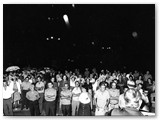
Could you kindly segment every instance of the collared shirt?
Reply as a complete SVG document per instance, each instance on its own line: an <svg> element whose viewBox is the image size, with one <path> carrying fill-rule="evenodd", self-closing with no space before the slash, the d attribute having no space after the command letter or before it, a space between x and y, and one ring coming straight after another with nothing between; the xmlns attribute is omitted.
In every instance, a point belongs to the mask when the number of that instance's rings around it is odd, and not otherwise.
<svg viewBox="0 0 160 120"><path fill-rule="evenodd" d="M66 105L72 104L71 103L71 98L72 94L70 90L65 90L61 91L61 97L62 95L61 100L61 104ZM63 96L67 97L68 95L68 98L63 98Z"/></svg>
<svg viewBox="0 0 160 120"><path fill-rule="evenodd" d="M113 104L118 104L118 98L120 94L120 91L117 89L109 89L110 99L110 103ZM116 98L117 98L117 99L116 100Z"/></svg>
<svg viewBox="0 0 160 120"><path fill-rule="evenodd" d="M38 82L37 81L36 86L38 93L44 93L44 86L45 88L44 82L40 81L42 82Z"/></svg>
<svg viewBox="0 0 160 120"><path fill-rule="evenodd" d="M105 107L107 100L111 99L110 98L109 92L106 90L103 92L102 92L99 90L97 90L94 97L96 99L97 97L97 103L98 107L103 108Z"/></svg>
<svg viewBox="0 0 160 120"><path fill-rule="evenodd" d="M34 101L38 99L39 97L39 93L36 91L30 91L26 93L26 98L31 101Z"/></svg>
<svg viewBox="0 0 160 120"><path fill-rule="evenodd" d="M45 100L48 101L54 101L56 99L57 91L53 88L49 88L45 90Z"/></svg>
<svg viewBox="0 0 160 120"><path fill-rule="evenodd" d="M23 90L29 90L31 85L31 83L29 82L24 81L23 83L22 81L22 85L21 85Z"/></svg>
<svg viewBox="0 0 160 120"><path fill-rule="evenodd" d="M11 97L14 92L12 88L9 87L11 86L6 86L6 90L3 86L3 99L7 99L11 98Z"/></svg>
<svg viewBox="0 0 160 120"><path fill-rule="evenodd" d="M81 89L78 87L79 88L75 88L72 90L72 94L79 94L81 93ZM77 101L79 101L79 96L75 96L73 95L72 100Z"/></svg>

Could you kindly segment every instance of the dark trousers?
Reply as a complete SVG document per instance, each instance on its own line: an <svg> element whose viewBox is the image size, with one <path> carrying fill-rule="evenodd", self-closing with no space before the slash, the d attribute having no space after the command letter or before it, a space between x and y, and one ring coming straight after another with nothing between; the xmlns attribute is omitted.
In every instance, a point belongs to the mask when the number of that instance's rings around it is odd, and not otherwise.
<svg viewBox="0 0 160 120"><path fill-rule="evenodd" d="M62 105L62 110L63 116L71 116L71 105Z"/></svg>
<svg viewBox="0 0 160 120"><path fill-rule="evenodd" d="M26 97L26 92L27 94L28 90L23 90L22 93L22 104L21 109L25 108L24 107L25 104L27 109L28 107L29 109L29 102L27 98Z"/></svg>
<svg viewBox="0 0 160 120"><path fill-rule="evenodd" d="M39 116L40 115L39 108L39 104L37 100L35 101L29 101L29 107L31 116Z"/></svg>
<svg viewBox="0 0 160 120"><path fill-rule="evenodd" d="M52 101L46 101L45 104L45 114L48 116L55 116L56 114L55 107L56 109L55 105L56 107L55 101L56 100Z"/></svg>
<svg viewBox="0 0 160 120"><path fill-rule="evenodd" d="M4 116L13 116L12 104L11 99L11 98L7 99L3 99L3 110Z"/></svg>

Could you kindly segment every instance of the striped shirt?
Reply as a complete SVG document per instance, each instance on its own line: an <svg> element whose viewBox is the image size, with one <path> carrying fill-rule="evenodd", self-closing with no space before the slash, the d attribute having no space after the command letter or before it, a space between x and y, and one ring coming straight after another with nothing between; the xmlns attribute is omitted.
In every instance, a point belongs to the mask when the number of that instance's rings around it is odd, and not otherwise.
<svg viewBox="0 0 160 120"><path fill-rule="evenodd" d="M45 90L45 100L48 101L54 101L55 100L57 95L57 91L53 88L49 88Z"/></svg>

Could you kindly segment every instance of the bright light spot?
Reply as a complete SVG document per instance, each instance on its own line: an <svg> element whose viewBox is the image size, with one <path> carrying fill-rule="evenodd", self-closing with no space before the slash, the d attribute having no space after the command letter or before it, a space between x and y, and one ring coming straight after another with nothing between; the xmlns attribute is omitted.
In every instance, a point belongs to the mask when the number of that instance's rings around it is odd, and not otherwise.
<svg viewBox="0 0 160 120"><path fill-rule="evenodd" d="M53 39L53 36L51 36L51 39Z"/></svg>
<svg viewBox="0 0 160 120"><path fill-rule="evenodd" d="M108 49L111 49L111 47L108 47Z"/></svg>
<svg viewBox="0 0 160 120"><path fill-rule="evenodd" d="M138 35L138 33L136 32L132 32L132 35L135 39Z"/></svg>
<svg viewBox="0 0 160 120"><path fill-rule="evenodd" d="M104 47L101 48L104 49Z"/></svg>
<svg viewBox="0 0 160 120"><path fill-rule="evenodd" d="M72 3L72 7L75 7L74 3L73 5Z"/></svg>
<svg viewBox="0 0 160 120"><path fill-rule="evenodd" d="M46 40L49 40L49 38L46 38Z"/></svg>
<svg viewBox="0 0 160 120"><path fill-rule="evenodd" d="M102 64L102 61L99 62Z"/></svg>
<svg viewBox="0 0 160 120"><path fill-rule="evenodd" d="M50 16L49 18L48 16L48 20L51 20Z"/></svg>
<svg viewBox="0 0 160 120"><path fill-rule="evenodd" d="M60 40L60 38L57 39Z"/></svg>
<svg viewBox="0 0 160 120"><path fill-rule="evenodd" d="M65 13L65 15L63 15L63 18L66 23L70 22L69 21L68 17Z"/></svg>
<svg viewBox="0 0 160 120"><path fill-rule="evenodd" d="M92 45L94 45L94 42L92 42Z"/></svg>
<svg viewBox="0 0 160 120"><path fill-rule="evenodd" d="M67 60L70 61L70 59Z"/></svg>

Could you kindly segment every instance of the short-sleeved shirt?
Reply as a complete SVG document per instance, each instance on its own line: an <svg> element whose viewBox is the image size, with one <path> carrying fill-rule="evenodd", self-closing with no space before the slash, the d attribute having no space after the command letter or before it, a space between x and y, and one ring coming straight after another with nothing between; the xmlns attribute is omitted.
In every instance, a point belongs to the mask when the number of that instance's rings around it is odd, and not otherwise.
<svg viewBox="0 0 160 120"><path fill-rule="evenodd" d="M30 91L26 93L26 98L31 101L34 101L38 99L39 97L39 93L36 91L32 91L34 92Z"/></svg>
<svg viewBox="0 0 160 120"><path fill-rule="evenodd" d="M66 105L72 104L71 103L71 99L70 99L61 98L61 104ZM61 95L65 96L69 96L71 98L72 94L70 90L63 90L62 92L61 90Z"/></svg>
<svg viewBox="0 0 160 120"><path fill-rule="evenodd" d="M37 81L36 86L38 93L44 93L44 86L45 88L44 82L38 82Z"/></svg>
<svg viewBox="0 0 160 120"><path fill-rule="evenodd" d="M31 83L29 82L24 81L23 83L22 81L22 85L21 85L24 91L25 90L29 90L31 85Z"/></svg>
<svg viewBox="0 0 160 120"><path fill-rule="evenodd" d="M97 103L98 107L103 108L105 107L106 103L106 101L110 99L110 96L108 91L106 90L103 92L102 92L99 90L97 90L95 94L94 98L97 98Z"/></svg>
<svg viewBox="0 0 160 120"><path fill-rule="evenodd" d="M78 87L79 88L75 88L72 90L72 94L80 94L81 93L81 89ZM74 96L73 95L72 100L77 101L79 101L79 96Z"/></svg>
<svg viewBox="0 0 160 120"><path fill-rule="evenodd" d="M45 90L45 100L48 101L54 101L55 100L57 95L57 91L53 88L49 88Z"/></svg>

